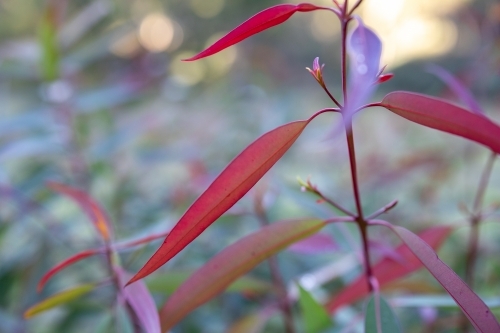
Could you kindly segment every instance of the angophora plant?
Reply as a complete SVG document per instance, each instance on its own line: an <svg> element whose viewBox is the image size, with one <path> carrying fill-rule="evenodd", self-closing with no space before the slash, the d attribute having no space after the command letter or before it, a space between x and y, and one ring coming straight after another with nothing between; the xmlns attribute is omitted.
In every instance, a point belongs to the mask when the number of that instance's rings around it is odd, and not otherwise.
<svg viewBox="0 0 500 333"><path fill-rule="evenodd" d="M441 99L409 92L394 91L375 104L369 100L377 86L391 78L392 74L383 74L380 64L382 45L377 35L353 13L363 0L359 0L350 7L348 0L343 3L333 0L333 7L323 7L308 3L276 5L260 12L238 26L208 48L185 61L193 61L210 56L253 35L284 22L296 13L316 11L329 11L339 19L341 30L341 98L333 96L323 78L323 66L316 57L309 71L335 105L315 112L310 118L285 124L261 136L236 156L198 199L193 203L166 237L165 241L139 272L128 281L126 290L168 262L245 195L288 150L311 122L325 113L338 113L342 119L341 124L346 135L354 199L355 213L326 197L309 181L302 184L304 189L316 195L345 215L333 216L327 220L309 219L286 221L271 224L229 246L191 275L167 301L160 311L161 331L167 331L194 309L225 289L229 284L261 262L293 243L312 235L331 223L352 223L357 225L362 240L364 269L364 276L352 284L348 293L341 293L326 304L326 309L331 313L343 304L352 302L369 293L375 295L367 307L366 322L367 331L392 332L399 326L394 323L387 325L387 321L395 320L385 301L379 297L379 289L382 285L416 270L423 265L452 297L475 329L479 332L500 332L500 325L486 304L453 270L440 260L434 250L451 231L452 227L435 227L425 230L418 235L409 230L378 218L396 205L395 201L371 214L364 211L358 184L354 135L352 123L354 114L367 108L379 106L418 124L463 137L490 148L494 155L500 153L500 127L485 116L468 110ZM384 260L373 266L370 258L368 228L387 227L404 242L394 251L403 262ZM285 297L281 302L287 303L293 301L292 297ZM287 325L287 330L293 332L293 325Z"/></svg>

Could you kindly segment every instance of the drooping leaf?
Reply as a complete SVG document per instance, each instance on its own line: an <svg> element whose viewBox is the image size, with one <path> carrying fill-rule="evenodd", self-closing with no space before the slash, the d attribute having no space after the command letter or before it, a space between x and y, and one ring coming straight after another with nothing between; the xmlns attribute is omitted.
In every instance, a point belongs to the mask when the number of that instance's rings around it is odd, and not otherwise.
<svg viewBox="0 0 500 333"><path fill-rule="evenodd" d="M165 272L161 272L152 276L147 280L146 284L151 292L166 294L171 294L190 276L194 273L194 270L169 270ZM229 292L247 293L260 294L273 291L273 285L269 282L246 275L234 281L225 291Z"/></svg>
<svg viewBox="0 0 500 333"><path fill-rule="evenodd" d="M406 244L402 244L394 250L400 260L395 260L389 257L383 259L372 267L373 273L377 279L381 288L389 283L405 276L421 268L423 263L413 254ZM365 275L363 273L360 277L346 287L337 295L333 295L327 303L326 307L331 314L343 305L350 304L362 298L367 295L369 291ZM453 228L449 226L437 226L426 229L418 235L429 244L432 248L437 249L447 237Z"/></svg>
<svg viewBox="0 0 500 333"><path fill-rule="evenodd" d="M172 258L199 235L209 226L246 194L285 153L297 139L307 125L314 117L307 120L292 122L279 127L263 135L241 152L222 172L207 189L191 206L180 219L168 235L163 244L135 276L131 279L131 283L152 273Z"/></svg>
<svg viewBox="0 0 500 333"><path fill-rule="evenodd" d="M500 332L500 325L497 320L488 307L478 295L473 292L470 288L451 268L441 261L432 248L423 240L412 232L405 228L393 225L385 221L376 220L370 223L382 225L389 228L397 234L410 249L419 259L428 270L445 289L460 307L478 333L487 333Z"/></svg>
<svg viewBox="0 0 500 333"><path fill-rule="evenodd" d="M96 285L94 284L87 284L69 289L56 294L40 302L26 310L23 317L27 319L35 315L58 306L69 302L86 294L95 289Z"/></svg>
<svg viewBox="0 0 500 333"><path fill-rule="evenodd" d="M344 117L350 118L357 109L365 104L375 89L379 70L382 47L381 41L376 34L363 23L361 19L357 18L358 25L348 37L347 44L347 49L350 59L350 80L346 105L343 111Z"/></svg>
<svg viewBox="0 0 500 333"><path fill-rule="evenodd" d="M89 257L97 254L101 252L99 249L91 249L93 250L88 250L80 252L64 260L53 267L46 273L44 275L40 280L37 286L37 291L40 292L48 281L51 278L60 271L65 268L79 261Z"/></svg>
<svg viewBox="0 0 500 333"><path fill-rule="evenodd" d="M48 182L48 187L55 191L56 191L69 197L77 203L86 214L87 214L104 241L108 242L112 237L112 230L108 219L103 209L85 192L56 182Z"/></svg>
<svg viewBox="0 0 500 333"><path fill-rule="evenodd" d="M256 14L231 31L202 52L184 61L192 61L212 55L221 51L228 47L233 45L251 36L287 21L295 12L306 12L328 8L320 7L307 3L301 3L296 5L292 4L283 4L274 6L266 9Z"/></svg>
<svg viewBox="0 0 500 333"><path fill-rule="evenodd" d="M500 153L500 127L489 119L481 115L474 114L462 108L444 100L425 95L401 91L390 93L384 97L381 105L391 111L409 120L425 126L452 134L458 135L486 146L492 149L495 153Z"/></svg>
<svg viewBox="0 0 500 333"><path fill-rule="evenodd" d="M480 115L484 115L484 112L474 97L466 87L460 82L450 73L443 68L436 65L432 65L428 67L428 71L434 74L439 77L458 98L474 113Z"/></svg>
<svg viewBox="0 0 500 333"><path fill-rule="evenodd" d="M122 288L121 292L124 297L133 310L146 333L161 333L159 315L154 301L146 286L142 280L126 288ZM114 270L118 275L121 285L124 286L125 282L132 276L120 267L115 267Z"/></svg>
<svg viewBox="0 0 500 333"><path fill-rule="evenodd" d="M365 318L365 333L395 333L402 332L399 322L392 309L385 299L379 295L370 298L366 307ZM380 317L378 322L380 323L381 332L378 332L377 325L377 315L381 316ZM377 309L376 301L380 301L379 302L378 312Z"/></svg>
<svg viewBox="0 0 500 333"><path fill-rule="evenodd" d="M323 306L318 303L308 291L303 288L300 284L297 284L299 291L299 305L301 310L305 333L320 333L332 325L332 322L330 317Z"/></svg>
<svg viewBox="0 0 500 333"><path fill-rule="evenodd" d="M183 317L221 292L240 276L246 273L265 259L285 248L294 242L304 238L320 230L327 223L319 220L297 220L273 223L241 239L220 252L188 278L167 301L160 311L161 327L164 332L180 321Z"/></svg>

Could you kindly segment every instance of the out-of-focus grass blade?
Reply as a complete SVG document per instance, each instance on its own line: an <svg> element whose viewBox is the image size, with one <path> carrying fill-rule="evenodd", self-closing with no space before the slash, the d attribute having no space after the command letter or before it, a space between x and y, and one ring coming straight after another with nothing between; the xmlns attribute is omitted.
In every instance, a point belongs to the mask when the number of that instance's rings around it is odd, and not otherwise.
<svg viewBox="0 0 500 333"><path fill-rule="evenodd" d="M402 332L400 325L392 309L385 299L379 295L380 296L372 296L369 300L366 308L365 319L365 333L397 333ZM380 324L381 332L378 332L377 323L381 323ZM379 302L379 306L376 305L377 299ZM377 321L377 315L380 315L378 322Z"/></svg>
<svg viewBox="0 0 500 333"><path fill-rule="evenodd" d="M25 311L24 316L26 319L40 313L78 298L88 293L93 290L97 286L94 284L87 284L69 289L56 294L42 301L31 307Z"/></svg>

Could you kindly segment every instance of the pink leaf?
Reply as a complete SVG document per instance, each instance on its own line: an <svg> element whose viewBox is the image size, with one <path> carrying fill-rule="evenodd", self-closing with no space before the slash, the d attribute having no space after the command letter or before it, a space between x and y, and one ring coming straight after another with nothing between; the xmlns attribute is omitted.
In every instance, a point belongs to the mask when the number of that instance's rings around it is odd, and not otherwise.
<svg viewBox="0 0 500 333"><path fill-rule="evenodd" d="M293 244L288 248L288 250L299 253L309 254L313 254L329 252L333 251L338 249L331 236L322 233L318 233L311 236L307 238Z"/></svg>
<svg viewBox="0 0 500 333"><path fill-rule="evenodd" d="M484 112L477 101L466 87L461 83L450 73L441 67L436 65L428 65L428 71L434 74L440 78L459 99L474 113L480 115L484 115Z"/></svg>
<svg viewBox="0 0 500 333"><path fill-rule="evenodd" d="M292 122L279 127L263 135L241 152L222 172L199 198L189 208L170 232L161 246L149 260L131 280L129 284L150 274L167 262L191 242L249 191L284 154L293 144L307 125L317 114L308 120Z"/></svg>
<svg viewBox="0 0 500 333"><path fill-rule="evenodd" d="M91 249L93 250L88 250L80 252L66 259L50 269L40 280L37 287L37 291L40 292L48 281L51 278L60 271L65 268L77 262L86 258L97 254L102 251L98 249Z"/></svg>
<svg viewBox="0 0 500 333"><path fill-rule="evenodd" d="M350 81L346 105L343 113L347 118L351 117L358 108L364 105L374 91L376 86L377 78L379 74L379 70L382 47L381 41L375 33L363 24L362 20L358 18L358 25L353 31L348 38L347 48L350 58Z"/></svg>
<svg viewBox="0 0 500 333"><path fill-rule="evenodd" d="M146 333L161 333L159 315L154 301L146 286L142 280L126 288L122 288L121 291L126 300L133 310ZM126 272L120 267L115 267L114 269L118 276L122 287L126 281L132 276Z"/></svg>
<svg viewBox="0 0 500 333"><path fill-rule="evenodd" d="M160 311L161 325L163 331L168 330L194 309L206 302L229 286L232 282L250 270L264 260L295 242L319 231L328 222L317 220L294 220L296 221L277 222L262 228L256 232L245 237L224 249L191 275L172 295Z"/></svg>
<svg viewBox="0 0 500 333"><path fill-rule="evenodd" d="M48 182L48 187L55 191L56 191L69 197L77 203L81 208L89 217L98 232L101 236L105 242L109 242L112 237L112 230L110 225L109 220L101 207L86 193L82 191L65 185L60 183L54 182Z"/></svg>
<svg viewBox="0 0 500 333"><path fill-rule="evenodd" d="M477 331L481 333L489 333L500 332L500 325L491 311L478 295L474 293L464 281L449 267L443 262L439 258L432 248L423 240L412 232L405 228L393 225L385 221L376 220L370 223L375 224L382 225L389 228L396 233L435 278L446 290L459 306Z"/></svg>
<svg viewBox="0 0 500 333"><path fill-rule="evenodd" d="M205 50L194 56L183 61L193 61L212 55L221 51L228 47L233 45L247 38L260 32L282 23L289 19L295 12L306 12L329 8L320 7L306 3L302 3L297 5L291 4L283 4L274 6L266 9L256 14L231 31Z"/></svg>
<svg viewBox="0 0 500 333"><path fill-rule="evenodd" d="M373 273L377 279L381 288L391 282L403 277L421 268L422 264L409 248L406 244L402 244L393 251L403 260L404 264L391 258L385 258L373 266ZM331 314L337 309L343 305L352 303L368 295L368 290L366 276L363 274L357 279L342 290L339 294L335 295L327 302L326 307ZM427 242L435 249L439 247L452 230L452 227L446 226L438 226L429 228L421 232L419 236Z"/></svg>
<svg viewBox="0 0 500 333"><path fill-rule="evenodd" d="M409 120L425 126L452 134L458 135L489 147L496 153L500 153L500 127L490 120L483 116L475 114L444 100L424 95L401 91L389 93L384 98L380 105L391 111Z"/></svg>

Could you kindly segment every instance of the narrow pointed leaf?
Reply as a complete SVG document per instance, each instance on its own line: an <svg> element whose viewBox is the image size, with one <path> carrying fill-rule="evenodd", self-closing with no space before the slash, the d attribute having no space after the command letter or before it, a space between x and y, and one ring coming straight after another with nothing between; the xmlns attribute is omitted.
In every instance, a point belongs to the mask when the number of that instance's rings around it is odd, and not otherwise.
<svg viewBox="0 0 500 333"><path fill-rule="evenodd" d="M49 182L48 187L55 191L56 191L69 197L77 203L81 208L88 216L95 227L98 233L100 234L104 241L108 242L112 237L112 230L110 226L109 220L103 210L88 194L83 191L70 187L60 183L54 182Z"/></svg>
<svg viewBox="0 0 500 333"><path fill-rule="evenodd" d="M333 240L331 236L323 233L319 233L311 236L305 239L291 245L288 250L298 253L309 254L316 254L320 253L331 252L339 248Z"/></svg>
<svg viewBox="0 0 500 333"><path fill-rule="evenodd" d="M401 278L421 268L423 263L414 255L407 245L403 243L394 250L400 260L396 260L386 257L372 267L373 273L377 279L381 288L393 281ZM328 301L326 306L329 312L332 313L343 305L350 304L361 299L369 293L366 277L363 273L361 276L342 290L339 294L335 295ZM433 248L437 250L453 229L451 226L437 226L426 229L418 235L429 244Z"/></svg>
<svg viewBox="0 0 500 333"><path fill-rule="evenodd" d="M436 65L432 65L428 67L428 71L433 74L440 78L457 97L474 113L480 115L484 115L484 112L477 101L466 87L460 82L450 73L443 68Z"/></svg>
<svg viewBox="0 0 500 333"><path fill-rule="evenodd" d="M301 310L303 323L304 323L304 333L320 333L331 326L332 326L332 322L330 317L323 306L318 303L308 291L303 288L300 284L297 284L299 291L299 305Z"/></svg>
<svg viewBox="0 0 500 333"><path fill-rule="evenodd" d="M395 113L409 120L428 127L463 137L489 147L496 153L500 153L500 127L489 119L481 115L474 114L460 107L441 99L419 94L401 91L397 91L386 95L381 103L382 106Z"/></svg>
<svg viewBox="0 0 500 333"><path fill-rule="evenodd" d="M426 242L409 230L398 226L394 226L387 222L383 221L372 221L373 224L377 224L385 226L389 228L393 231L407 244L410 249L419 259L428 270L446 290L459 306L467 317L478 333L487 333L500 332L500 325L491 311L478 295L473 292L470 288L451 268L441 261L435 252Z"/></svg>
<svg viewBox="0 0 500 333"><path fill-rule="evenodd" d="M161 310L160 315L162 331L168 330L193 310L221 292L226 288L236 279L250 270L264 260L295 242L308 236L320 230L327 222L316 220L298 220L275 223L265 227L256 232L245 237L221 251L186 280L167 301Z"/></svg>
<svg viewBox="0 0 500 333"><path fill-rule="evenodd" d="M257 312L246 316L238 320L233 324L229 327L226 333L258 333L262 332L265 326L269 319L275 315L279 310L277 306L273 305L268 305L261 309Z"/></svg>
<svg viewBox="0 0 500 333"><path fill-rule="evenodd" d="M122 289L122 293L126 300L133 310L146 333L161 333L159 315L154 301L146 286L142 280L133 285ZM114 269L118 276L121 284L124 285L131 275L119 267L115 267Z"/></svg>
<svg viewBox="0 0 500 333"><path fill-rule="evenodd" d="M207 189L192 205L181 218L168 235L161 246L145 265L129 282L129 284L152 273L168 261L190 243L218 218L230 208L250 190L264 175L284 154L293 144L313 117L308 120L292 122L279 127L265 134L252 143L235 158L222 172Z"/></svg>
<svg viewBox="0 0 500 333"><path fill-rule="evenodd" d="M376 311L376 300L375 296L372 296L369 301L366 308L365 319L365 333L379 333L377 329L377 312L379 312L380 318L379 322L381 327L381 333L395 333L402 332L399 322L392 309L385 299L382 297L378 296L379 306L379 311Z"/></svg>
<svg viewBox="0 0 500 333"><path fill-rule="evenodd" d="M192 61L212 55L221 51L251 36L287 21L295 12L307 12L327 8L319 7L306 3L302 3L297 5L291 4L283 4L274 6L266 9L256 14L231 31L205 50L194 56L183 61Z"/></svg>
<svg viewBox="0 0 500 333"><path fill-rule="evenodd" d="M27 319L35 315L58 306L69 302L86 294L95 289L96 285L92 284L86 284L73 288L69 289L54 295L50 297L31 307L25 311L24 316Z"/></svg>
<svg viewBox="0 0 500 333"><path fill-rule="evenodd" d="M64 260L53 267L42 277L37 286L37 291L40 292L48 281L56 274L63 269L79 261L89 257L97 254L102 251L98 249L91 249L93 250L88 250L80 252Z"/></svg>

